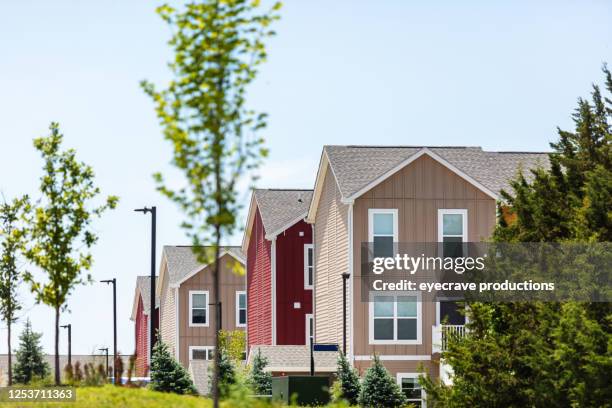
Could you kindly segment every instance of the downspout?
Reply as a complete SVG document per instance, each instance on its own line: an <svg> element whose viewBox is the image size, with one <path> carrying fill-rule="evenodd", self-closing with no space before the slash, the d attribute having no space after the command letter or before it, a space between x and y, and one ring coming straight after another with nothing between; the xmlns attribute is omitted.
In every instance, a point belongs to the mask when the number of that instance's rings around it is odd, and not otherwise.
<svg viewBox="0 0 612 408"><path fill-rule="evenodd" d="M272 345L277 345L277 340L276 307L276 237L273 237L271 244L271 259L272 257L271 266L271 281L272 314Z"/></svg>
<svg viewBox="0 0 612 408"><path fill-rule="evenodd" d="M354 353L353 348L354 340L353 335L354 331L353 322L353 282L354 278L353 257L354 259L353 250L353 243L354 239L353 235L353 202L351 202L348 207L348 228L349 240L348 273L350 274L349 279L348 304L349 310L349 343L348 360L350 365L354 367Z"/></svg>
<svg viewBox="0 0 612 408"><path fill-rule="evenodd" d="M179 287L176 287L174 295L175 299L175 325L176 329L175 334L175 356L177 360L180 364L180 336L179 313L179 304L180 300L179 295Z"/></svg>

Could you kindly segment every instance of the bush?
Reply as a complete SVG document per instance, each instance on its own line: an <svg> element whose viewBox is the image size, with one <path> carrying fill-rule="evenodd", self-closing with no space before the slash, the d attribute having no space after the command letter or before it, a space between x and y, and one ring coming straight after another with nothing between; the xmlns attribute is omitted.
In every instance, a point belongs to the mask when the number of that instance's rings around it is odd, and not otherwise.
<svg viewBox="0 0 612 408"><path fill-rule="evenodd" d="M268 363L267 359L261 355L260 349L259 348L253 360L253 363L248 380L248 382L256 395L272 395L272 377L271 373L263 371Z"/></svg>
<svg viewBox="0 0 612 408"><path fill-rule="evenodd" d="M237 374L234 365L225 349L221 348L219 352L219 370L220 368L219 377L219 398L225 399L229 397L231 389L237 382ZM209 365L209 380L211 385L213 384L214 368L214 364Z"/></svg>
<svg viewBox="0 0 612 408"><path fill-rule="evenodd" d="M151 363L150 384L150 388L155 391L170 392L178 394L196 394L197 392L193 383L188 373L171 355L166 344L158 338L153 350L153 354Z"/></svg>
<svg viewBox="0 0 612 408"><path fill-rule="evenodd" d="M357 373L350 365L344 354L340 353L338 360L337 380L334 384L332 395L332 401L337 402L340 400L345 400L351 405L357 405L359 400L359 396L361 389L361 385Z"/></svg>
<svg viewBox="0 0 612 408"><path fill-rule="evenodd" d="M378 356L374 355L373 365L367 370L364 378L359 399L359 404L363 407L379 407L398 408L407 405L407 400L396 382L382 364Z"/></svg>

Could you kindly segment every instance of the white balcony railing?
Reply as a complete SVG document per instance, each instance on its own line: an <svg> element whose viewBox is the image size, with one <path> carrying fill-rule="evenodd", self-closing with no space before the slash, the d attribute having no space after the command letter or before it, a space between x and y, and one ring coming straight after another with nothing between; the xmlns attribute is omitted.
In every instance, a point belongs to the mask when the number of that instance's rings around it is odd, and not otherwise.
<svg viewBox="0 0 612 408"><path fill-rule="evenodd" d="M432 353L440 352L446 350L448 345L449 339L453 337L463 337L465 334L465 325L437 325L432 327Z"/></svg>

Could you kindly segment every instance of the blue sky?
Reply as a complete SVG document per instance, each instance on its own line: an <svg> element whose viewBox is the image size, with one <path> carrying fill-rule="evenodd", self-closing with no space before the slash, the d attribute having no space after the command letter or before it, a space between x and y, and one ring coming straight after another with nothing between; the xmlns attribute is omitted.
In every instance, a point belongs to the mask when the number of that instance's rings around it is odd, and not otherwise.
<svg viewBox="0 0 612 408"><path fill-rule="evenodd" d="M264 133L272 155L262 169L261 187L312 187L322 145L334 144L478 145L490 150L546 151L557 126L568 128L577 97L587 95L592 82L601 80L601 62L612 61L612 3L608 1L391 1L306 1L288 0L277 27L278 36L269 42L270 58L250 92L251 107L270 113L269 129ZM60 122L66 146L76 148L81 159L93 166L103 192L121 196L121 206L95 225L100 237L92 273L95 279L118 278L119 350L133 353L133 324L129 321L136 275L149 273L149 218L132 212L133 207L156 204L159 209L158 246L189 243L180 229L181 214L154 190L151 174L160 170L175 175L169 165L170 147L163 141L151 103L137 84L145 78L160 84L169 78L166 63L171 56L166 41L171 33L153 11L157 3L143 0L117 1L2 1L0 25L0 190L8 197L27 192L35 198L42 165L32 146L32 138L46 134L50 120ZM61 321L73 324L73 353L88 353L112 343L111 289L101 284L79 287L67 302L70 310ZM26 316L30 316L35 330L43 332L44 349L53 350L53 310L35 303L25 287L20 295L24 308L17 332ZM4 323L0 327L0 353L6 352Z"/></svg>

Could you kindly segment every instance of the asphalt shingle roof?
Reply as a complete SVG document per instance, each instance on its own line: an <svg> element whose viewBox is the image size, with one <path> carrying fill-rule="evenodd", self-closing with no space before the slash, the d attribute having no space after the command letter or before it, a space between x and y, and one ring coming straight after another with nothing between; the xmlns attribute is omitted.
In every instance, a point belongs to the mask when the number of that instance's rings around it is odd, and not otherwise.
<svg viewBox="0 0 612 408"><path fill-rule="evenodd" d="M341 194L346 199L423 149L425 146L332 146L324 147L334 174L337 180ZM431 151L474 179L490 190L497 194L503 189L509 190L509 180L513 179L520 168L527 170L539 166L548 168L548 153L526 152L494 152L484 151L479 147L426 147Z"/></svg>
<svg viewBox="0 0 612 408"><path fill-rule="evenodd" d="M140 292L143 303L144 312L147 314L150 312L150 304L151 300L150 285L151 280L150 276L137 276L136 285ZM159 306L159 300L160 299L156 298L156 306Z"/></svg>
<svg viewBox="0 0 612 408"><path fill-rule="evenodd" d="M167 264L167 270L170 284L176 284L182 280L187 275L197 269L206 266L199 262L192 250L192 246L164 246L163 249ZM237 259L244 261L244 256L239 246L224 246L219 249L228 252Z"/></svg>
<svg viewBox="0 0 612 408"><path fill-rule="evenodd" d="M313 190L279 189L256 189L254 193L264 226L266 234L272 234L287 226L290 222L307 213L312 198Z"/></svg>
<svg viewBox="0 0 612 408"><path fill-rule="evenodd" d="M310 368L310 350L308 345L257 345L251 347L248 364L249 364L260 349L262 356L268 359L268 364L265 370L270 371L297 372L307 372ZM316 372L331 372L336 371L337 366L338 352L324 351L316 351L314 354Z"/></svg>

